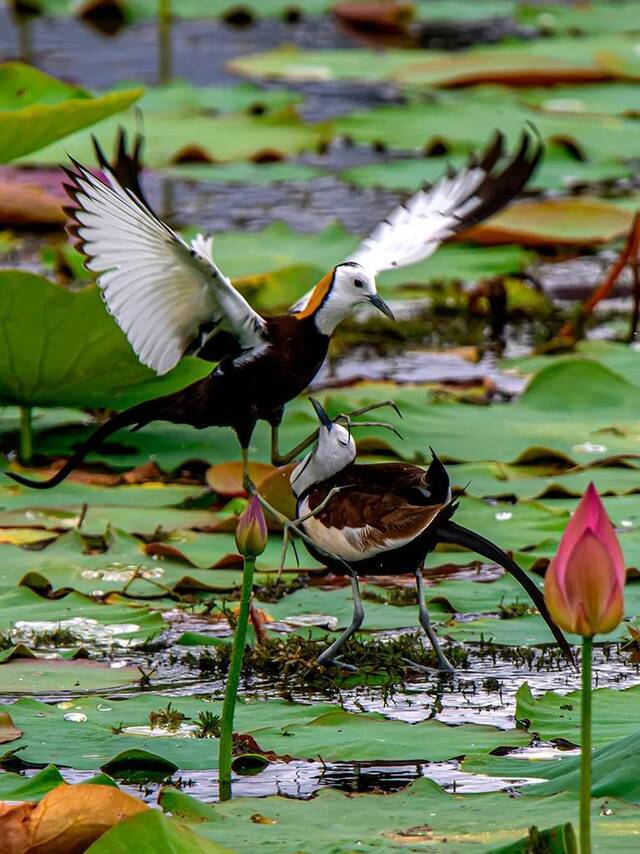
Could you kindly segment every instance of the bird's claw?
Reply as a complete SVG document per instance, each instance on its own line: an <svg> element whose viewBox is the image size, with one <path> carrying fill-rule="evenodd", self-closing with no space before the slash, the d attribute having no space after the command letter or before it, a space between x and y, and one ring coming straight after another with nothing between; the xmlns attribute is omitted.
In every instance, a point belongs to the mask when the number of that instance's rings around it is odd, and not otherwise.
<svg viewBox="0 0 640 854"><path fill-rule="evenodd" d="M343 662L340 657L332 658L323 658L321 654L317 659L318 663L324 666L333 666L338 667L353 673L358 672L358 668L356 666Z"/></svg>
<svg viewBox="0 0 640 854"><path fill-rule="evenodd" d="M451 664L445 659L439 660L438 667L428 667L417 663L407 658L402 658L403 662L408 665L412 669L420 673L439 674L443 675L448 674L452 675L455 671Z"/></svg>

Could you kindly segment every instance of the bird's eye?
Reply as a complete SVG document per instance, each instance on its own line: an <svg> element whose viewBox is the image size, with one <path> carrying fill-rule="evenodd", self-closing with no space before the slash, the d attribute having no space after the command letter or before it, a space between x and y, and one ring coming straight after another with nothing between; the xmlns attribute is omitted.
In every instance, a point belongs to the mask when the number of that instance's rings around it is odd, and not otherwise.
<svg viewBox="0 0 640 854"><path fill-rule="evenodd" d="M364 287L364 281L358 278L353 279L353 283L356 287L360 288Z"/></svg>

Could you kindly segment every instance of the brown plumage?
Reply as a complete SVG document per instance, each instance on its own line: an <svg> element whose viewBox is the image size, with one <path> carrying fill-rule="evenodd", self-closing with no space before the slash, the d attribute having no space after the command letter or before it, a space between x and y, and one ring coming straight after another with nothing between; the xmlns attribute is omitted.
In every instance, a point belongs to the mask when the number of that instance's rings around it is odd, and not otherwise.
<svg viewBox="0 0 640 854"><path fill-rule="evenodd" d="M413 573L416 579L420 622L432 643L442 669L451 670L431 626L424 600L422 573L426 559L438 543L449 543L463 546L504 567L525 589L569 660L573 662L571 650L565 638L548 613L542 593L530 577L497 544L451 521L458 504L452 500L448 473L434 452L429 469L403 463L357 464L355 444L349 431L329 418L317 401L312 401L321 423L317 446L291 474L291 484L297 499L296 516L307 537L305 544L312 555L335 572L351 575L354 594L354 618L351 625L335 643L319 657L324 662L334 661L337 650L361 626L363 615L357 577Z"/></svg>

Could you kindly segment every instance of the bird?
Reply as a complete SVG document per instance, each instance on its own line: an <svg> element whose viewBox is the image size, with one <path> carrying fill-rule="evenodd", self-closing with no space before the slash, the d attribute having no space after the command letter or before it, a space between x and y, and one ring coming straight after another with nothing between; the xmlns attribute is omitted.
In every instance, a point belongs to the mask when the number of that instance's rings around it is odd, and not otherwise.
<svg viewBox="0 0 640 854"><path fill-rule="evenodd" d="M361 305L372 306L393 319L393 313L377 292L376 275L382 271L414 263L431 255L443 241L498 211L518 194L538 164L542 153L541 141L525 130L514 154L505 161L505 137L498 131L480 157L473 156L456 172L449 168L437 182L420 190L377 225L350 256L330 270L288 313L264 317L253 309L215 262L213 238L199 233L188 243L154 213L140 186L142 139L138 136L130 154L124 130L120 132L113 166L109 163L96 139L92 140L101 174L95 174L75 159L64 169L69 182L64 185L72 203L65 210L70 220L68 232L86 259L85 266L94 273L106 307L126 336L139 361L161 375L173 369L184 354L194 354L213 363L211 373L181 390L140 403L111 417L77 447L66 463L49 480L32 480L12 471L7 474L15 481L39 489L55 487L109 435L127 426L135 431L156 420L201 427L232 427L240 444L244 487L253 492L249 469L249 446L257 421L267 421L271 428L271 460L275 466L291 461L315 440L314 434L283 456L278 447L278 430L286 403L306 389L322 366L334 328Z"/></svg>
<svg viewBox="0 0 640 854"><path fill-rule="evenodd" d="M311 397L320 425L316 446L290 473L290 483L296 502L294 526L303 530L305 546L314 558L336 572L350 577L354 604L352 623L317 659L321 664L347 666L336 657L344 644L362 625L364 615L358 577L412 573L415 578L420 623L433 647L440 671L453 672L453 667L443 652L431 623L425 601L423 573L426 558L439 542L465 547L502 566L523 586L552 632L567 659L574 664L571 648L547 610L542 593L529 576L498 546L479 534L455 523L452 519L459 504L452 497L448 473L434 451L428 468L400 462L361 464L356 462L356 446L350 430L336 419L332 420L318 401Z"/></svg>

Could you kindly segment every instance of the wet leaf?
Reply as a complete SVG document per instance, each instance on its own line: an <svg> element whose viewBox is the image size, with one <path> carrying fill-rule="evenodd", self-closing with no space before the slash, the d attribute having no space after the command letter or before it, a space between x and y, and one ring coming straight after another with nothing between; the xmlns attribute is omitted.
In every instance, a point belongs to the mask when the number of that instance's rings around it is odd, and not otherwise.
<svg viewBox="0 0 640 854"><path fill-rule="evenodd" d="M580 744L580 706L581 692L576 690L563 695L549 690L539 697L534 697L528 684L524 683L517 692L516 719L529 721L530 730L538 732L543 740L563 738L575 744ZM614 743L621 737L635 735L638 731L636 710L640 691L639 685L621 690L616 690L609 688L600 688L593 691L593 746L601 746Z"/></svg>
<svg viewBox="0 0 640 854"><path fill-rule="evenodd" d="M577 792L579 788L580 756L559 754L551 760L527 759L525 755L503 756L482 755L466 758L463 763L464 770L509 779L538 778L544 782L524 786L521 791L526 796L548 795L564 791ZM611 742L594 751L592 761L592 798L615 797L636 804L640 803L640 785L637 774L638 754L638 737L636 733Z"/></svg>
<svg viewBox="0 0 640 854"><path fill-rule="evenodd" d="M18 658L0 664L0 692L17 694L36 694L44 692L71 691L75 693L105 690L139 682L141 672L135 667L121 667L113 668L104 662L74 661L33 658ZM0 728L0 742L3 741Z"/></svg>
<svg viewBox="0 0 640 854"><path fill-rule="evenodd" d="M546 825L564 824L568 820L577 820L577 804L573 792L549 797L514 798L503 792L475 794L449 794L430 780L420 779L398 792L389 794L347 794L331 789L321 790L314 798L304 801L274 795L260 800L260 812L278 823L270 825L255 824L249 819L256 811L255 798L236 798L216 806L216 811L228 820L222 823L202 823L197 826L198 833L242 850L252 850L267 843L285 854L305 850L311 838L318 850L332 850L338 838L343 848L393 851L406 849L406 842L398 844L399 836L428 823L431 829L427 843L452 852L471 846L485 853L527 836L529 827L540 824L540 814L544 815ZM594 800L592 811L594 844L607 847L615 830L618 849L631 852L635 849L640 823L635 806L612 799L613 816L600 816L600 803ZM500 816L500 822L487 822L487 816Z"/></svg>

